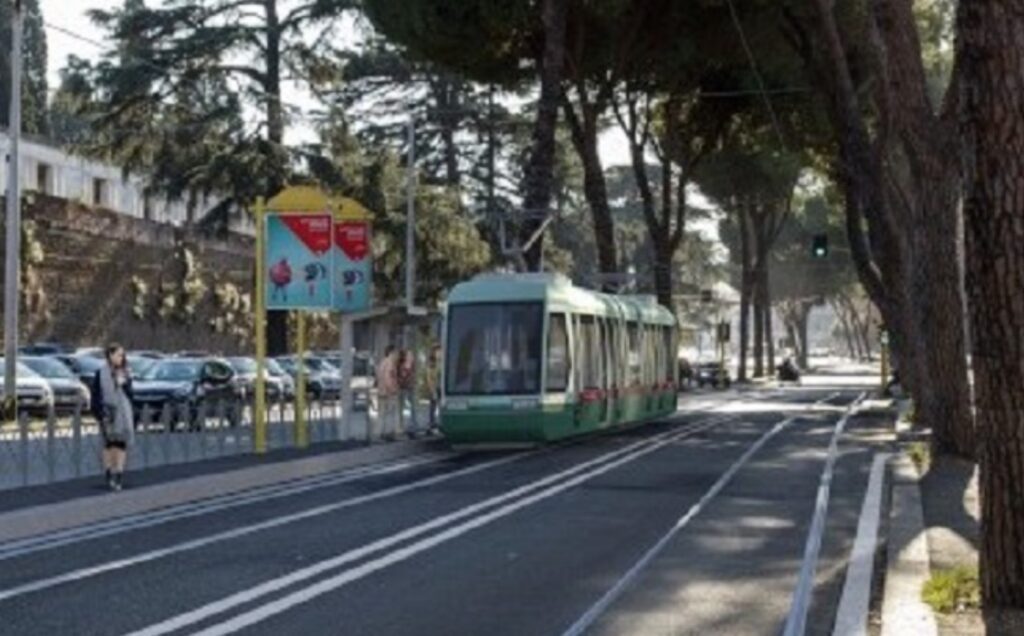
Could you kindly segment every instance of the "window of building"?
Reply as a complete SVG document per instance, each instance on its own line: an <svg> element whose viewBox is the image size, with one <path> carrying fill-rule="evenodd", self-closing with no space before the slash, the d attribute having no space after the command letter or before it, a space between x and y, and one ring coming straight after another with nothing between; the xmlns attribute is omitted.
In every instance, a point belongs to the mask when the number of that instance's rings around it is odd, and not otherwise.
<svg viewBox="0 0 1024 636"><path fill-rule="evenodd" d="M53 194L52 173L51 165L41 162L37 164L36 179L36 183L37 191L44 194Z"/></svg>
<svg viewBox="0 0 1024 636"><path fill-rule="evenodd" d="M93 197L92 204L96 206L102 206L106 205L108 198L107 189L108 185L106 180L101 178L93 178Z"/></svg>

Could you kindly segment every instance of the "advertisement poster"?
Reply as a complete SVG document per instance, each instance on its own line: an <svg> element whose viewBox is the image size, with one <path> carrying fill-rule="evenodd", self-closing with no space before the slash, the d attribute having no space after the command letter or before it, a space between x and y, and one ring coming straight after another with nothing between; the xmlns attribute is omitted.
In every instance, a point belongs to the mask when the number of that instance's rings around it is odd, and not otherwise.
<svg viewBox="0 0 1024 636"><path fill-rule="evenodd" d="M332 263L332 216L326 213L267 213L266 218L266 294L267 308L271 310L312 309L330 309L332 305L331 269Z"/></svg>
<svg viewBox="0 0 1024 636"><path fill-rule="evenodd" d="M334 309L346 312L355 312L367 310L370 306L372 283L372 264L370 237L370 223L365 220L337 220L334 227Z"/></svg>

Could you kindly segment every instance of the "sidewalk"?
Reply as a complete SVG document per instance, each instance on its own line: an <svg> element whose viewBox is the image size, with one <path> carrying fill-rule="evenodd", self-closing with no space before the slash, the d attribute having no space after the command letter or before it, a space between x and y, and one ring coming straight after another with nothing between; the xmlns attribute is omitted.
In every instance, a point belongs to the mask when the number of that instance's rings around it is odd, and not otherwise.
<svg viewBox="0 0 1024 636"><path fill-rule="evenodd" d="M423 454L443 456L444 444L438 437L383 444L368 445L349 442L336 443L294 452L282 451L266 456L248 455L138 471L126 475L127 488L119 493L110 493L93 478L5 492L0 499L0 543L126 516L236 493L367 465L397 460Z"/></svg>

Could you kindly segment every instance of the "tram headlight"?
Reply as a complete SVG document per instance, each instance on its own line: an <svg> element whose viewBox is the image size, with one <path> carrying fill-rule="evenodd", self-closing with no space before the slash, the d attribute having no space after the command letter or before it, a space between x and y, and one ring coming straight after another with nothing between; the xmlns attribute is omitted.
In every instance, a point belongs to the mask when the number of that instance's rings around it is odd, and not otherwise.
<svg viewBox="0 0 1024 636"><path fill-rule="evenodd" d="M463 399L447 399L444 406L447 410L454 411L464 411L468 410L469 406L468 401Z"/></svg>
<svg viewBox="0 0 1024 636"><path fill-rule="evenodd" d="M532 398L516 398L512 400L512 410L531 410L539 407L539 400L536 398L530 397Z"/></svg>

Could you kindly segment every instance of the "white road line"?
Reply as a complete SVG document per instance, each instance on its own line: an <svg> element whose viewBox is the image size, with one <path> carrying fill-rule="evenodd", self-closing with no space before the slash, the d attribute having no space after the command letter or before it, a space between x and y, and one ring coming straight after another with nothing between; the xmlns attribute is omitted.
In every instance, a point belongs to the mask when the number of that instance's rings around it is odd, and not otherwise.
<svg viewBox="0 0 1024 636"><path fill-rule="evenodd" d="M640 573L690 521L700 513L707 505L729 482L738 471L772 438L792 423L797 418L791 417L778 423L755 442L712 486L661 538L592 606L571 626L564 632L562 636L577 636L585 632L632 583Z"/></svg>
<svg viewBox="0 0 1024 636"><path fill-rule="evenodd" d="M251 534L378 500L385 499L463 476L475 473L520 459L521 455L513 455L441 475L363 495L284 516L199 538L125 558L76 570L52 577L35 581L9 589L0 591L0 602L16 597L137 565L184 552L206 547L213 544Z"/></svg>
<svg viewBox="0 0 1024 636"><path fill-rule="evenodd" d="M337 486L371 477L384 475L443 460L448 455L435 455L378 465L359 467L343 471L225 495L85 525L0 544L0 561L85 541L221 511L237 507L302 493L312 490Z"/></svg>
<svg viewBox="0 0 1024 636"><path fill-rule="evenodd" d="M296 591L269 603L198 632L202 636L218 636L231 633L260 622L310 600L444 543L533 504L549 498L655 451L690 434L717 425L721 421L714 421L689 430L673 432L632 452L564 481L565 474L554 475L549 481L560 481L554 485L479 516L474 517L431 536ZM178 617L135 633L130 636L156 636L196 622L297 582L356 559L347 553L324 562L268 582L250 591L237 594L221 602ZM440 524L432 522L418 528L413 528L385 540L391 544L398 543L400 535L412 532L416 535L438 528ZM510 498L510 495L495 498L493 503ZM206 608L217 609L211 612Z"/></svg>
<svg viewBox="0 0 1024 636"><path fill-rule="evenodd" d="M512 455L463 469L386 489L257 523L240 527L132 556L83 568L0 591L0 602L16 597L134 566L184 552L199 549L217 543L368 503L388 498L509 463L520 459L525 455ZM640 441L602 456L602 460L630 451L634 447L650 443L655 437ZM599 460L592 460L570 470L583 470L590 464ZM663 435L679 431L671 431Z"/></svg>
<svg viewBox="0 0 1024 636"><path fill-rule="evenodd" d="M871 591L871 587L881 510L884 479L890 453L877 453L874 457L858 523L857 533L837 612L833 636L865 636L867 632L867 625Z"/></svg>
<svg viewBox="0 0 1024 636"><path fill-rule="evenodd" d="M783 631L783 636L803 636L806 628L806 623L827 516L833 474L838 452L838 444L847 423L857 406L867 394L861 393L848 408L847 413L839 419L834 429L828 450L828 454L819 484L812 521L805 546L804 555L797 585L793 595L793 601Z"/></svg>

